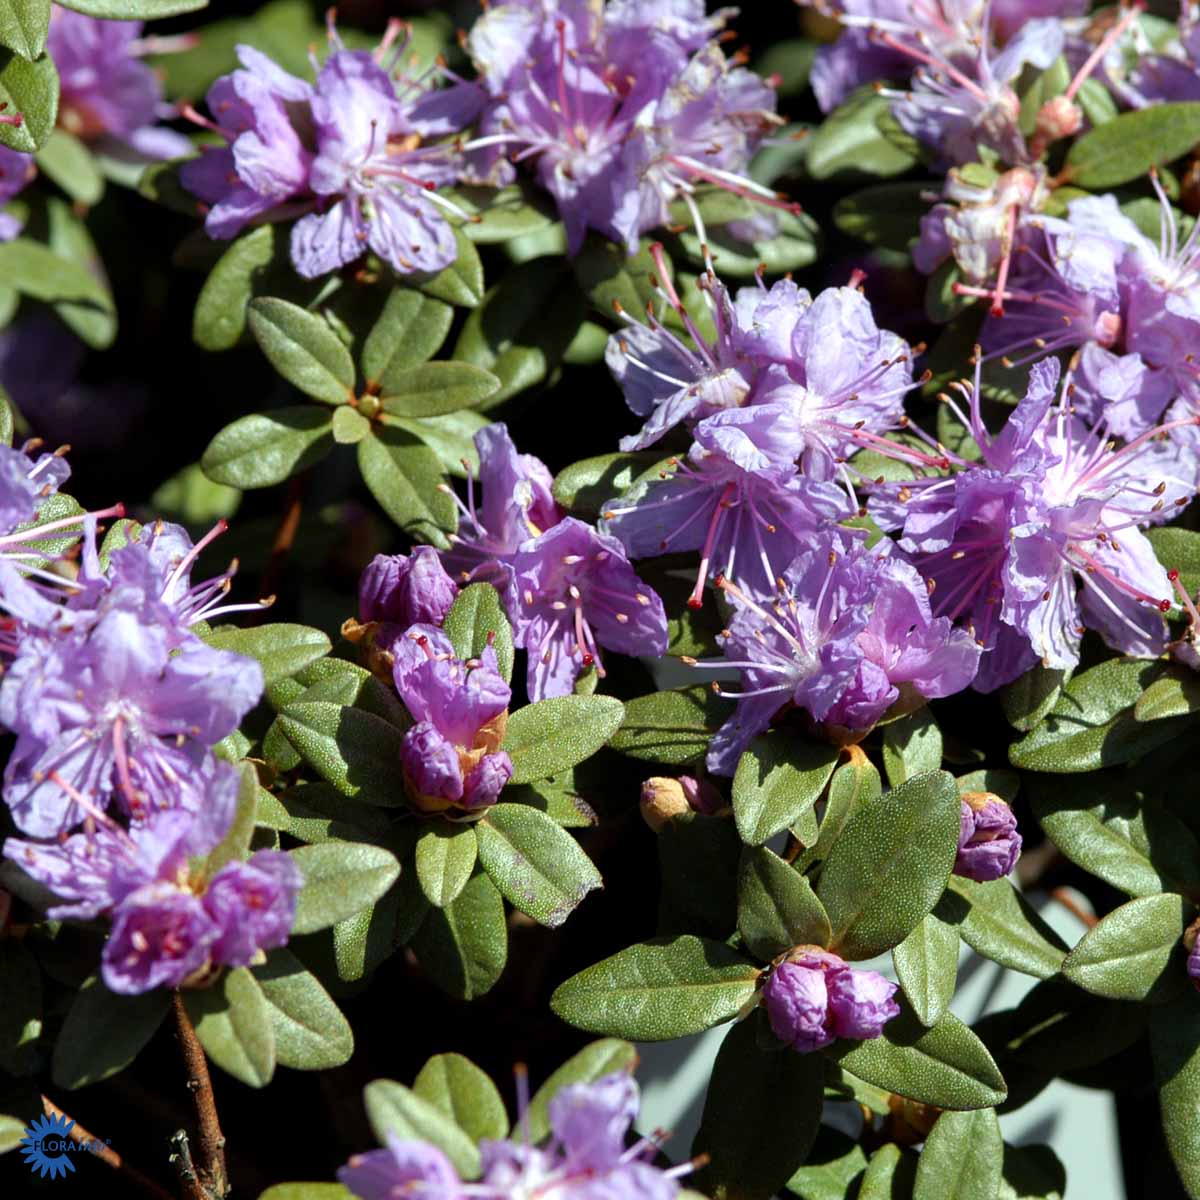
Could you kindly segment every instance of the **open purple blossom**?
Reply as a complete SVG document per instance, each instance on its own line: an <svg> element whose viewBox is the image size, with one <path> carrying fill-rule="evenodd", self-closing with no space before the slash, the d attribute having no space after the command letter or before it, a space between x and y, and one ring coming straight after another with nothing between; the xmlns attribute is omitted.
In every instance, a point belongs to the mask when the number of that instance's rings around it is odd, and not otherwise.
<svg viewBox="0 0 1200 1200"><path fill-rule="evenodd" d="M542 534L560 521L563 515L551 492L553 478L543 462L532 455L518 453L504 423L492 423L476 433L474 440L480 463L478 479L481 494L477 502L475 475L469 475L467 504L458 503L461 510L458 532L451 537L451 550L442 553L446 568L461 582L492 582L503 592L507 588L512 558L525 542Z"/></svg>
<svg viewBox="0 0 1200 1200"><path fill-rule="evenodd" d="M171 46L169 39L143 39L143 22L99 19L55 5L47 38L47 48L60 80L58 123L69 133L107 153L143 162L176 158L190 153L191 145L186 137L156 123L177 116L176 108L164 101L161 80L141 59L141 55Z"/></svg>
<svg viewBox="0 0 1200 1200"><path fill-rule="evenodd" d="M713 39L725 16L705 17L696 3L657 5L647 12L642 4L549 3L545 0L513 0L489 8L471 30L466 46L492 99L482 118L478 172L493 182L509 182L513 162L535 161L538 181L554 198L567 229L569 253L576 254L589 227L635 250L641 233L667 222L671 203L682 198L696 212L691 196L698 185L711 184L774 207L792 207L744 174L750 158L765 134L778 124L773 91L757 76L728 60Z"/></svg>
<svg viewBox="0 0 1200 1200"><path fill-rule="evenodd" d="M1022 840L1013 811L1002 799L990 793L968 793L961 797L961 823L958 851L953 870L955 874L980 882L988 882L1008 875L1015 866L1022 847Z"/></svg>
<svg viewBox="0 0 1200 1200"><path fill-rule="evenodd" d="M401 762L411 805L423 812L440 812L452 808L476 810L494 803L513 772L510 758L501 748L512 691L500 673L494 649L488 646L478 660L459 661L445 632L431 625L415 625L393 644L395 687L416 723L405 734L401 749Z"/></svg>
<svg viewBox="0 0 1200 1200"><path fill-rule="evenodd" d="M37 175L32 154L12 150L5 146L0 146L0 205L6 205ZM0 243L12 240L20 234L24 223L11 213L0 212Z"/></svg>
<svg viewBox="0 0 1200 1200"><path fill-rule="evenodd" d="M668 644L666 615L659 595L640 581L618 539L568 516L537 538L526 543L512 559L513 578L508 600L516 644L527 651L527 688L531 700L570 694L581 671L593 666L602 678L605 673L600 647L628 655L663 656Z"/></svg>
<svg viewBox="0 0 1200 1200"><path fill-rule="evenodd" d="M427 1143L405 1140L394 1133L388 1133L387 1147L354 1155L337 1173L338 1180L351 1194L362 1200L391 1200L407 1194L426 1195L439 1200L462 1200L464 1194L461 1180L450 1161L441 1150Z"/></svg>
<svg viewBox="0 0 1200 1200"><path fill-rule="evenodd" d="M1092 627L1114 648L1132 656L1155 657L1166 648L1164 613L1171 608L1169 580L1139 526L1162 522L1189 502L1197 487L1195 460L1178 443L1157 436L1169 427L1152 429L1117 448L1104 422L1091 430L1071 412L1069 383L1059 391L1059 363L1049 359L1032 367L1028 392L999 434L988 433L979 413L979 387L959 386L969 401L969 415L959 414L980 448L982 459L943 479L928 478L881 488L870 504L883 527L902 529L901 545L930 586L934 613L964 625L985 649L975 687L987 692L1014 678L1039 660L1049 667L1068 668L1077 664L1081 632Z"/></svg>
<svg viewBox="0 0 1200 1200"><path fill-rule="evenodd" d="M786 959L771 970L761 992L771 1029L780 1040L802 1054L823 1048L839 1038L865 1040L879 1037L885 1024L901 1012L893 997L898 986L874 971L854 969L837 955L815 946L803 946L791 952Z"/></svg>
<svg viewBox="0 0 1200 1200"><path fill-rule="evenodd" d="M902 698L912 706L968 687L978 666L979 650L970 637L943 618L933 618L921 577L899 555L865 549L861 539L834 533L816 535L780 576L773 597L756 600L728 581L720 582L735 611L722 636L725 658L698 665L739 668L742 690L717 693L736 702L736 709L712 739L706 761L713 774L732 775L739 759L753 738L766 731L781 712L797 706L831 730L866 731Z"/></svg>

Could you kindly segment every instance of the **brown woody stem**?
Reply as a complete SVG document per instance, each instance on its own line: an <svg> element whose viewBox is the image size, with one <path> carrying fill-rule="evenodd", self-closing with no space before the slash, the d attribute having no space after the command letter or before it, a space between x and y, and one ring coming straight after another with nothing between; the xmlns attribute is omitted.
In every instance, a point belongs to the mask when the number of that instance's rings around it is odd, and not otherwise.
<svg viewBox="0 0 1200 1200"><path fill-rule="evenodd" d="M225 1138L221 1129L206 1057L186 1010L182 994L175 990L172 1001L176 1036L187 1072L187 1086L192 1096L198 1132L194 1171L180 1171L185 1200L224 1200L229 1191L225 1158Z"/></svg>

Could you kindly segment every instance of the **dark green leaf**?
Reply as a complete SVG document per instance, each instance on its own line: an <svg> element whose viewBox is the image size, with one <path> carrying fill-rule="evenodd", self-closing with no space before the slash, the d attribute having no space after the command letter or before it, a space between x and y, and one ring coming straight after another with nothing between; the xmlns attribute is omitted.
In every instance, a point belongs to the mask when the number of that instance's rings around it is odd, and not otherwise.
<svg viewBox="0 0 1200 1200"><path fill-rule="evenodd" d="M1165 567L1179 570L1181 582L1190 595L1195 595L1200 589L1200 532L1172 526L1150 529L1146 534L1154 549L1156 556Z"/></svg>
<svg viewBox="0 0 1200 1200"><path fill-rule="evenodd" d="M403 369L389 368L381 380L382 404L385 411L392 416L419 418L439 416L466 408L475 408L499 389L500 381L489 372L467 363L438 361Z"/></svg>
<svg viewBox="0 0 1200 1200"><path fill-rule="evenodd" d="M364 342L361 359L362 372L368 383L379 384L391 373L405 371L420 365L432 357L442 345L453 321L453 310L450 305L407 287L394 287L390 293L381 314Z"/></svg>
<svg viewBox="0 0 1200 1200"><path fill-rule="evenodd" d="M1115 999L1153 1002L1168 996L1184 984L1185 974L1182 936L1191 914L1191 908L1181 896L1169 893L1135 898L1114 910L1088 931L1066 958L1062 970L1067 979L1091 993Z"/></svg>
<svg viewBox="0 0 1200 1200"><path fill-rule="evenodd" d="M96 349L105 349L113 343L117 332L117 315L106 272L98 250L85 224L70 204L56 196L49 196L46 203L49 249L85 273L95 289L95 294L83 300L60 299L53 304L54 311L70 329L88 345Z"/></svg>
<svg viewBox="0 0 1200 1200"><path fill-rule="evenodd" d="M914 1011L925 1026L934 1026L947 1009L955 989L959 948L959 933L955 926L940 919L936 912L929 912L892 952L897 977Z"/></svg>
<svg viewBox="0 0 1200 1200"><path fill-rule="evenodd" d="M281 482L323 458L333 447L330 413L313 406L300 406L254 414L238 419L220 431L205 450L201 465L206 475L215 482L243 489L266 487Z"/></svg>
<svg viewBox="0 0 1200 1200"><path fill-rule="evenodd" d="M276 1054L271 1009L256 979L246 967L237 967L227 971L216 985L209 988L184 992L185 1005L197 1036L209 1058L224 1070L251 1087L262 1087L271 1081L276 1063Z"/></svg>
<svg viewBox="0 0 1200 1200"><path fill-rule="evenodd" d="M475 243L484 244L503 242L548 228L555 221L545 197L519 186L512 186L499 189L484 187L460 187L450 190L444 190L442 194L468 212L475 218L462 226L462 233Z"/></svg>
<svg viewBox="0 0 1200 1200"><path fill-rule="evenodd" d="M477 1066L460 1054L447 1053L433 1056L424 1065L413 1084L413 1092L448 1117L473 1140L505 1138L509 1128L509 1121L503 1100L489 1077Z"/></svg>
<svg viewBox="0 0 1200 1200"><path fill-rule="evenodd" d="M1161 104L1123 114L1083 135L1070 148L1062 174L1063 180L1092 191L1106 190L1142 177L1153 167L1165 165L1191 151L1200 140L1200 102L1180 102Z"/></svg>
<svg viewBox="0 0 1200 1200"><path fill-rule="evenodd" d="M95 17L106 19L129 20L139 19L148 20L192 12L204 8L209 0L61 0L64 7Z"/></svg>
<svg viewBox="0 0 1200 1200"><path fill-rule="evenodd" d="M57 1086L71 1090L105 1079L125 1069L145 1046L161 1024L170 1006L170 994L162 989L130 996L111 993L98 976L93 975L83 985L71 1005L54 1046L51 1074Z"/></svg>
<svg viewBox="0 0 1200 1200"><path fill-rule="evenodd" d="M457 527L457 514L452 497L438 490L443 481L442 465L433 450L402 429L385 428L374 431L358 444L358 464L364 480L388 516L411 538L445 547L446 535Z"/></svg>
<svg viewBox="0 0 1200 1200"><path fill-rule="evenodd" d="M908 182L872 186L842 198L835 207L833 213L834 222L842 232L874 245L905 252L910 241L919 234L919 221L931 208L927 199L928 185L920 182Z"/></svg>
<svg viewBox="0 0 1200 1200"><path fill-rule="evenodd" d="M888 111L890 101L869 87L860 89L829 115L807 140L805 162L808 172L814 179L823 180L845 177L875 176L885 178L901 174L915 164L915 157L893 144L878 127L877 120Z"/></svg>
<svg viewBox="0 0 1200 1200"><path fill-rule="evenodd" d="M554 497L560 505L583 517L598 518L602 506L613 497L628 489L635 479L664 458L660 453L653 451L610 453L579 461L567 467L556 476L553 486Z"/></svg>
<svg viewBox="0 0 1200 1200"><path fill-rule="evenodd" d="M352 1193L341 1184L318 1182L298 1182L273 1185L260 1194L258 1200L354 1200Z"/></svg>
<svg viewBox="0 0 1200 1200"><path fill-rule="evenodd" d="M526 805L503 803L492 807L476 825L480 862L500 891L513 905L545 926L555 928L560 926L590 891L601 886L601 876L573 838L541 811Z"/></svg>
<svg viewBox="0 0 1200 1200"><path fill-rule="evenodd" d="M6 285L35 299L50 303L65 301L79 302L104 311L111 311L112 301L106 290L84 266L39 243L23 238L18 238L0 245L0 277Z"/></svg>
<svg viewBox="0 0 1200 1200"><path fill-rule="evenodd" d="M507 932L503 900L498 890L486 874L478 870L454 902L445 909L431 908L412 940L412 947L425 971L447 992L467 1000L483 995L496 983L504 969L507 953Z"/></svg>
<svg viewBox="0 0 1200 1200"><path fill-rule="evenodd" d="M814 263L820 255L821 229L808 214L776 210L777 231L771 236L748 242L735 235L732 222L754 219L757 207L751 202L719 189L713 196L718 207L729 206L733 211L723 220L711 220L702 201L699 207L707 224L705 241L687 224L679 236L679 242L693 266L704 267L706 246L718 271L724 276L749 277L762 266L773 275L800 269Z"/></svg>
<svg viewBox="0 0 1200 1200"><path fill-rule="evenodd" d="M867 1082L917 1101L948 1109L962 1110L992 1107L1005 1100L1006 1084L990 1054L977 1036L951 1013L944 1014L934 1027L926 1029L908 1006L902 1005L901 1015L886 1024L881 1037L861 1042L840 1042L829 1052L842 1066Z"/></svg>
<svg viewBox="0 0 1200 1200"><path fill-rule="evenodd" d="M910 1200L915 1182L916 1169L919 1160L915 1154L890 1143L884 1145L872 1155L860 1184L857 1200Z"/></svg>
<svg viewBox="0 0 1200 1200"><path fill-rule="evenodd" d="M452 305L474 309L479 305L484 296L484 273L478 251L460 228L456 233L457 254L454 262L432 278L418 284L419 289L428 296Z"/></svg>
<svg viewBox="0 0 1200 1200"><path fill-rule="evenodd" d="M942 738L935 719L927 706L885 726L883 733L883 758L885 771L890 785L895 788L912 776L938 770L942 764Z"/></svg>
<svg viewBox="0 0 1200 1200"><path fill-rule="evenodd" d="M35 157L39 170L55 183L74 201L87 206L97 204L104 192L104 181L89 150L81 141L63 129L57 128L52 131ZM0 14L3 14L3 0L0 0Z"/></svg>
<svg viewBox="0 0 1200 1200"><path fill-rule="evenodd" d="M606 317L612 316L615 307L639 318L644 314L649 303L660 301L650 276L658 277L659 271L647 247L643 244L636 255L630 257L624 248L594 236L588 239L580 253L571 261L579 285L595 307Z"/></svg>
<svg viewBox="0 0 1200 1200"><path fill-rule="evenodd" d="M549 1104L560 1089L569 1084L593 1082L615 1072L631 1073L638 1060L637 1050L630 1043L617 1039L606 1038L591 1042L554 1071L533 1096L527 1115L528 1135L531 1142L539 1143L550 1133ZM513 1126L512 1133L520 1137L523 1124L519 1121Z"/></svg>
<svg viewBox="0 0 1200 1200"><path fill-rule="evenodd" d="M275 250L275 226L267 224L250 230L231 242L209 274L198 296L193 315L193 339L203 350L216 351L230 349L238 343L246 328L248 304L253 296L256 276L271 263Z"/></svg>
<svg viewBox="0 0 1200 1200"><path fill-rule="evenodd" d="M470 584L458 594L443 624L457 656L464 661L479 658L490 644L495 652L500 670L506 681L511 680L514 654L511 628L497 589L489 583Z"/></svg>
<svg viewBox="0 0 1200 1200"><path fill-rule="evenodd" d="M963 903L964 911L959 915L957 904L948 905L957 919L962 939L978 953L1002 966L1043 979L1051 978L1060 970L1067 951L1065 944L1007 878L981 883L952 874L949 885L951 890Z"/></svg>
<svg viewBox="0 0 1200 1200"><path fill-rule="evenodd" d="M728 704L714 697L707 685L700 685L654 693L631 700L626 704L624 722L612 740L612 748L634 758L659 763L678 765L692 761L703 754L713 733L728 710Z"/></svg>
<svg viewBox="0 0 1200 1200"><path fill-rule="evenodd" d="M696 1183L717 1200L771 1200L805 1160L818 1132L822 1108L823 1066L821 1057L759 1046L760 1016L733 1025L718 1052L706 1096L701 1123L692 1152L710 1156Z"/></svg>
<svg viewBox="0 0 1200 1200"><path fill-rule="evenodd" d="M270 951L267 963L254 967L252 972L268 1005L268 1013L274 1039L276 1062L286 1067L309 1070L327 1069L342 1065L350 1059L354 1048L353 1034L349 1023L321 984L286 948Z"/></svg>
<svg viewBox="0 0 1200 1200"><path fill-rule="evenodd" d="M1149 685L1136 702L1133 714L1138 721L1147 722L1193 713L1200 710L1200 679L1193 671L1182 669L1173 669Z"/></svg>
<svg viewBox="0 0 1200 1200"><path fill-rule="evenodd" d="M237 805L233 819L223 838L210 852L204 861L204 875L210 879L222 867L228 863L242 860L247 857L254 831L260 788L254 766L249 763L241 763Z"/></svg>
<svg viewBox="0 0 1200 1200"><path fill-rule="evenodd" d="M298 934L308 933L328 927L366 908L385 894L399 876L400 867L394 856L383 848L363 843L329 842L321 844L300 847L289 852L303 874L304 883L298 899L293 931Z"/></svg>
<svg viewBox="0 0 1200 1200"><path fill-rule="evenodd" d="M329 405L344 404L353 397L355 378L354 365L349 353L329 324L321 317L285 300L269 297L262 297L249 301L247 319L250 330L275 370L303 393Z"/></svg>
<svg viewBox="0 0 1200 1200"><path fill-rule="evenodd" d="M432 905L444 909L459 896L473 873L477 855L477 840L474 825L457 825L439 821L427 825L416 840L415 865L422 892Z"/></svg>
<svg viewBox="0 0 1200 1200"><path fill-rule="evenodd" d="M375 1136L381 1145L386 1145L389 1134L404 1140L431 1143L444 1153L461 1176L468 1179L476 1177L480 1170L479 1152L471 1138L458 1124L437 1105L398 1083L384 1078L368 1084L364 1091L364 1105Z"/></svg>
<svg viewBox="0 0 1200 1200"><path fill-rule="evenodd" d="M331 427L335 443L346 445L353 445L360 442L371 433L372 423L355 408L348 405L342 405L334 410Z"/></svg>
<svg viewBox="0 0 1200 1200"><path fill-rule="evenodd" d="M994 1108L986 1108L968 1112L946 1112L939 1116L927 1140L917 1168L913 1200L996 1200L1001 1182L1004 1146L999 1124Z"/></svg>
<svg viewBox="0 0 1200 1200"><path fill-rule="evenodd" d="M836 770L830 780L827 800L816 843L801 856L797 865L800 870L806 870L814 862L824 860L845 826L861 808L882 795L882 784L878 770L865 756L860 754L852 761Z"/></svg>
<svg viewBox="0 0 1200 1200"><path fill-rule="evenodd" d="M1189 1197L1200 1195L1200 1007L1195 993L1190 991L1175 1002L1155 1010L1151 1018L1150 1039L1164 1132L1170 1154Z"/></svg>
<svg viewBox="0 0 1200 1200"><path fill-rule="evenodd" d="M50 0L0 0L0 46L7 47L26 59L32 61L41 55L45 47L51 7Z"/></svg>
<svg viewBox="0 0 1200 1200"><path fill-rule="evenodd" d="M588 759L611 740L621 725L626 710L619 700L608 696L571 695L546 699L516 710L509 717L502 747L511 757L513 770L510 782L514 784L530 783L554 775Z"/></svg>
<svg viewBox="0 0 1200 1200"><path fill-rule="evenodd" d="M21 114L23 120L20 125L0 124L0 143L14 150L32 153L44 145L54 127L58 112L59 94L59 78L52 59L45 53L32 63L11 50L0 48L0 111L7 115ZM6 276L0 268L0 279Z"/></svg>
<svg viewBox="0 0 1200 1200"><path fill-rule="evenodd" d="M738 884L738 928L748 949L761 960L768 961L796 946L811 944L827 947L831 934L828 917L806 878L764 846L747 846L742 853Z"/></svg>
<svg viewBox="0 0 1200 1200"><path fill-rule="evenodd" d="M856 814L834 844L822 870L817 892L829 915L833 932L833 947L841 956L853 960L872 957L899 944L935 905L946 886L956 856L960 825L960 800L952 777L942 771L915 777Z"/></svg>
<svg viewBox="0 0 1200 1200"><path fill-rule="evenodd" d="M761 844L788 827L815 805L834 771L841 752L829 744L778 731L755 739L739 760L733 781L732 800L736 824L742 839L749 844Z"/></svg>
<svg viewBox="0 0 1200 1200"><path fill-rule="evenodd" d="M794 1172L787 1184L788 1191L802 1200L845 1200L847 1195L856 1195L854 1184L865 1172L867 1157L863 1149L852 1138L826 1125L822 1125L804 1165Z"/></svg>
<svg viewBox="0 0 1200 1200"><path fill-rule="evenodd" d="M281 679L294 675L304 667L329 653L332 647L329 638L319 630L303 625L276 623L248 628L221 626L204 638L210 647L234 652L255 660L262 666L265 684L269 685Z"/></svg>

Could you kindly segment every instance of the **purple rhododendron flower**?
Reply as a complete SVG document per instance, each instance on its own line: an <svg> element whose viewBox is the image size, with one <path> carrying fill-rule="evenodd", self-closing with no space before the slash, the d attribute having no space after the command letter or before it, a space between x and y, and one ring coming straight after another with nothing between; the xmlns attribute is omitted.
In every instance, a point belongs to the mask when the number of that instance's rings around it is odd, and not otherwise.
<svg viewBox="0 0 1200 1200"><path fill-rule="evenodd" d="M762 990L762 998L773 1033L797 1052L806 1053L823 1048L839 1038L863 1040L879 1037L885 1024L901 1012L893 996L898 987L876 972L854 969L837 955L813 946L799 948L771 971Z"/></svg>
<svg viewBox="0 0 1200 1200"><path fill-rule="evenodd" d="M176 988L203 972L211 963L211 951L219 931L197 895L168 883L151 883L132 893L114 913L112 930L103 950L101 962L102 977L108 989L119 994L137 994L161 987Z"/></svg>
<svg viewBox="0 0 1200 1200"><path fill-rule="evenodd" d="M285 945L292 927L298 895L303 883L303 877L293 858L282 851L258 850L245 862L229 862L209 880L203 898L204 909L220 931L211 951L214 960L228 966L247 966L263 951Z"/></svg>
<svg viewBox="0 0 1200 1200"><path fill-rule="evenodd" d="M103 151L137 161L167 160L191 153L191 144L185 136L157 125L157 121L177 116L176 108L164 102L162 85L156 73L139 58L154 47L154 40L142 39L143 22L101 19L54 6L47 39L47 48L60 80L58 123L68 132Z"/></svg>
<svg viewBox="0 0 1200 1200"><path fill-rule="evenodd" d="M532 455L518 453L504 423L494 423L475 433L474 441L480 463L478 479L482 495L477 505L474 475L468 479L468 501L462 510L457 534L451 537L451 549L443 553L443 561L460 582L492 582L504 593L510 580L512 558L524 543L543 534L562 519L563 514L551 492L553 477L543 462Z"/></svg>
<svg viewBox="0 0 1200 1200"><path fill-rule="evenodd" d="M1015 866L1021 850L1022 841L1012 809L998 797L987 793L974 793L961 797L961 827L954 873L983 883L1008 875Z"/></svg>
<svg viewBox="0 0 1200 1200"><path fill-rule="evenodd" d="M451 807L477 809L494 803L513 772L509 755L500 749L512 692L500 672L495 652L489 645L478 660L465 663L457 658L447 635L432 625L415 625L394 643L394 679L398 693L415 721L402 742L401 759L411 804L421 811L442 811Z"/></svg>
<svg viewBox="0 0 1200 1200"><path fill-rule="evenodd" d="M1067 668L1078 663L1080 637L1085 627L1095 628L1112 647L1132 656L1156 657L1167 647L1163 613L1170 609L1171 584L1140 527L1161 522L1188 503L1197 489L1196 460L1183 447L1151 430L1117 449L1104 426L1089 430L1070 409L1068 382L1056 404L1060 369L1056 360L1047 360L1032 367L1028 392L999 434L989 434L980 418L978 370L974 388L960 387L970 402L970 415L963 417L983 456L953 476L880 487L870 504L882 527L904 530L900 545L931 585L934 614L963 623L986 650L974 687L987 692L1016 677L1040 659L1048 667ZM1187 417L1177 424L1194 425L1197 418Z"/></svg>
<svg viewBox="0 0 1200 1200"><path fill-rule="evenodd" d="M0 146L0 205L8 204L36 176L36 169L32 155ZM12 240L20 234L24 224L16 216L0 211L0 243Z"/></svg>
<svg viewBox="0 0 1200 1200"><path fill-rule="evenodd" d="M796 705L832 729L867 730L904 695L910 704L960 691L973 680L980 653L970 636L931 614L926 589L918 573L897 555L865 549L862 540L834 532L814 536L811 548L796 557L781 576L773 599L758 602L732 584L723 585L735 611L722 638L726 657L703 665L739 668L744 688L738 693L718 693L738 702L736 710L711 740L706 762L713 774L733 775L738 760L752 739L767 729L780 711Z"/></svg>
<svg viewBox="0 0 1200 1200"><path fill-rule="evenodd" d="M360 1200L395 1200L397 1196L427 1194L439 1200L461 1200L464 1194L460 1180L452 1164L439 1149L426 1143L405 1140L389 1132L387 1148L355 1155L337 1173L338 1181Z"/></svg>
<svg viewBox="0 0 1200 1200"><path fill-rule="evenodd" d="M668 644L666 615L659 595L641 582L617 539L568 516L537 538L525 543L513 558L509 605L516 645L527 650L527 688L531 700L570 694L582 669L593 666L601 677L605 674L600 647L629 655L663 656Z"/></svg>
<svg viewBox="0 0 1200 1200"><path fill-rule="evenodd" d="M384 622L407 627L417 623L441 626L458 593L458 586L446 573L435 550L428 546L417 546L410 555L376 555L361 576L358 589L359 619L364 622Z"/></svg>

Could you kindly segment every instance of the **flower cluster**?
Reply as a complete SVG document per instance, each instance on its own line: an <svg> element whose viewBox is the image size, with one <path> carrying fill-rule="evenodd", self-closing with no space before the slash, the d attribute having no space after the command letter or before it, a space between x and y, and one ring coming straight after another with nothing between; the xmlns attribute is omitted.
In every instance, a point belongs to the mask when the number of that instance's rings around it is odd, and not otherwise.
<svg viewBox="0 0 1200 1200"><path fill-rule="evenodd" d="M550 1142L536 1147L527 1141L483 1140L480 1146L483 1166L480 1180L464 1184L448 1158L431 1144L389 1136L387 1148L356 1155L338 1173L339 1181L359 1200L389 1200L405 1194L428 1196L436 1200L464 1200L468 1196L497 1200L536 1195L561 1200L619 1197L623 1200L672 1200L679 1192L678 1178L691 1170L691 1163L665 1170L651 1163L658 1146L655 1138L643 1138L627 1146L628 1134L640 1108L637 1084L625 1073L613 1073L590 1083L569 1084L561 1088L549 1103Z"/></svg>
<svg viewBox="0 0 1200 1200"><path fill-rule="evenodd" d="M96 542L98 519L122 514L120 508L30 524L37 510L68 477L62 455L32 455L0 447L0 603L6 613L3 646L7 667L0 688L0 721L16 738L4 775L3 794L17 828L30 839L8 838L2 852L66 903L50 911L58 917L109 917L112 927L102 958L103 975L111 991L132 992L199 981L213 965L246 965L287 938L301 880L288 855L261 850L247 862L228 862L210 874L198 861L221 842L234 820L239 773L213 755L213 747L233 731L262 694L262 670L255 661L204 644L191 626L250 606L224 604L233 571L193 584L189 573L199 553L224 525L194 545L183 529L160 522L112 549L103 564Z"/></svg>

